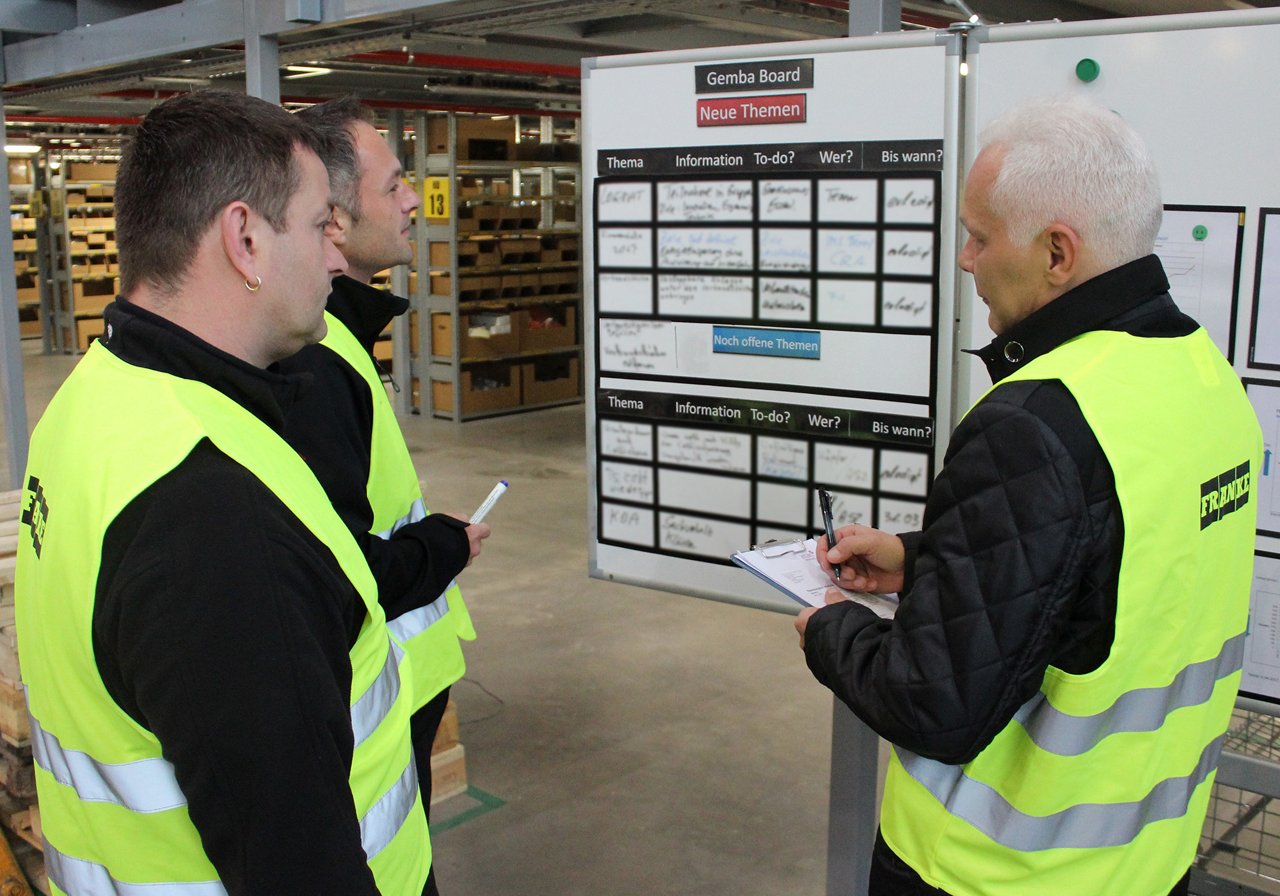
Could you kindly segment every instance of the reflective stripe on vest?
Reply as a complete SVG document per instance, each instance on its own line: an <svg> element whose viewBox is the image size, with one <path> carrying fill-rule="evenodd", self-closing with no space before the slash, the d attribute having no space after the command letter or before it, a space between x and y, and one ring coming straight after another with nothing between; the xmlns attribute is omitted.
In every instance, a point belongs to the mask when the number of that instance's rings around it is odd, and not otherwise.
<svg viewBox="0 0 1280 896"><path fill-rule="evenodd" d="M421 498L416 498L410 507L409 511L394 522L389 528L373 533L377 537L385 540L390 538L394 533L404 526L425 518L427 514L425 504Z"/></svg>
<svg viewBox="0 0 1280 896"><path fill-rule="evenodd" d="M1217 657L1191 664L1182 670L1168 687L1135 689L1123 694L1109 709L1091 716L1075 716L1056 710L1041 691L1021 708L1012 720L1022 725L1038 748L1062 756L1072 756L1086 753L1106 737L1119 733L1153 731L1161 727L1170 713L1178 709L1202 704L1210 698L1217 681L1242 670L1246 635L1242 633L1226 641Z"/></svg>
<svg viewBox="0 0 1280 896"><path fill-rule="evenodd" d="M1226 733L1205 746L1193 771L1187 776L1166 779L1158 783L1143 800L1128 803L1080 804L1047 816L1035 816L1020 811L989 786L966 776L962 768L932 761L895 747L898 758L907 772L955 816L964 820L1001 845L1024 852L1062 848L1098 848L1123 845L1131 841L1150 823L1183 816L1195 790L1216 769Z"/></svg>
<svg viewBox="0 0 1280 896"><path fill-rule="evenodd" d="M390 620L388 626L394 636L401 641L406 641L420 634L445 617L450 608L447 591L428 604ZM450 588L456 587L456 583L451 582Z"/></svg>
<svg viewBox="0 0 1280 896"><path fill-rule="evenodd" d="M196 882L155 884L155 883L132 884L115 880L104 866L65 855L51 844L46 842L43 854L47 874L50 882L63 892L77 896L158 896L162 891L165 896L226 896L227 892L219 880Z"/></svg>

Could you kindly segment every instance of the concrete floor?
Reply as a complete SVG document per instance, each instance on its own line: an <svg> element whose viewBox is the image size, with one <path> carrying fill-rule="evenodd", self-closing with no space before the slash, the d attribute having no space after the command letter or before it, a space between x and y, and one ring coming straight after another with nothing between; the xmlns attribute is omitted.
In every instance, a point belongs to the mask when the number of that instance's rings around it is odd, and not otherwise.
<svg viewBox="0 0 1280 896"><path fill-rule="evenodd" d="M831 697L810 678L788 616L594 580L588 577L584 407L580 405L455 425L419 417L402 422L432 509L470 513L500 477L512 486L488 518L495 530L481 557L460 579L480 636L468 651L468 673L454 689L470 785L504 804L464 817L435 836L437 873L444 896L652 896L656 894L763 896L825 893ZM29 341L24 350L31 425L75 360L40 355ZM436 821L458 812L455 800L436 807Z"/></svg>

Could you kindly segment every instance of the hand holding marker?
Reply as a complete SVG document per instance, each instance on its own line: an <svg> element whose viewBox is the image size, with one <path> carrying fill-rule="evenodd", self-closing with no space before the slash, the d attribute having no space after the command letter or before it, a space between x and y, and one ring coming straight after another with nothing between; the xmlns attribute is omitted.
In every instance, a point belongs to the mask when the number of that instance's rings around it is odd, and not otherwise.
<svg viewBox="0 0 1280 896"><path fill-rule="evenodd" d="M474 525L480 523L509 486L506 480L500 480L477 510L472 515L470 519L470 524Z"/></svg>

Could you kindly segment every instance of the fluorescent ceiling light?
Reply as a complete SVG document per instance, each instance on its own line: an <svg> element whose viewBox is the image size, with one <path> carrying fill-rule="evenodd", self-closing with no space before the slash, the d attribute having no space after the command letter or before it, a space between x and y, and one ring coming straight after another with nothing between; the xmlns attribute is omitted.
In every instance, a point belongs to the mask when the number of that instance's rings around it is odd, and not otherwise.
<svg viewBox="0 0 1280 896"><path fill-rule="evenodd" d="M5 144L4 149L6 154L11 155L33 155L39 152L41 148L39 145L29 144Z"/></svg>
<svg viewBox="0 0 1280 896"><path fill-rule="evenodd" d="M283 77L288 80L292 80L326 75L332 72L332 69L318 66L300 65L287 65L284 70L294 73Z"/></svg>

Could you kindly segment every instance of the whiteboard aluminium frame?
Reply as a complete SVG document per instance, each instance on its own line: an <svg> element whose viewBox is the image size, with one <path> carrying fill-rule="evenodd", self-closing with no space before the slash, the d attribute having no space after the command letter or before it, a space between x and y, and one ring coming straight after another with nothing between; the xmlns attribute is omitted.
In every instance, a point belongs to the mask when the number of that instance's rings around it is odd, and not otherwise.
<svg viewBox="0 0 1280 896"><path fill-rule="evenodd" d="M957 272L954 255L958 231L956 201L961 149L959 140L961 35L954 32L895 32L863 37L635 54L585 59L582 64L583 225L584 297L583 334L587 422L588 554L589 574L595 578L792 615L796 604L764 584L732 569L655 553L635 560L643 567L631 572L605 571L599 560L597 445L596 380L596 344L595 245L590 235L595 219L596 141L590 114L594 71L685 63L699 63L912 48L940 47L944 57L943 158L939 194L940 208L938 308L935 368L936 383L935 438L932 455L935 469L939 468L953 424L949 359L955 352L955 311ZM720 590L716 581L733 581L733 590ZM664 574L646 575L645 570L660 568Z"/></svg>
<svg viewBox="0 0 1280 896"><path fill-rule="evenodd" d="M1017 42L1128 35L1272 25L1280 25L1280 9L1260 9L1223 12L1157 16L1068 23L1034 23L982 26L971 30L966 50L969 72L964 86L963 111L964 166L966 170L975 157L979 125L976 95L982 88L982 46ZM1273 797L1280 797L1280 765L1224 751L1219 781ZM960 334L971 332L973 317L981 308L972 281L962 279L958 289ZM967 380L964 363L957 352L953 380L956 385L953 414L962 414L966 404L978 396L964 394ZM1280 703L1238 695L1235 706L1241 710L1280 717ZM1250 367L1238 340L1234 367L1239 376L1256 376L1260 368ZM1246 249L1256 230L1255 221L1244 237ZM1232 335L1236 336L1240 330L1239 323Z"/></svg>

